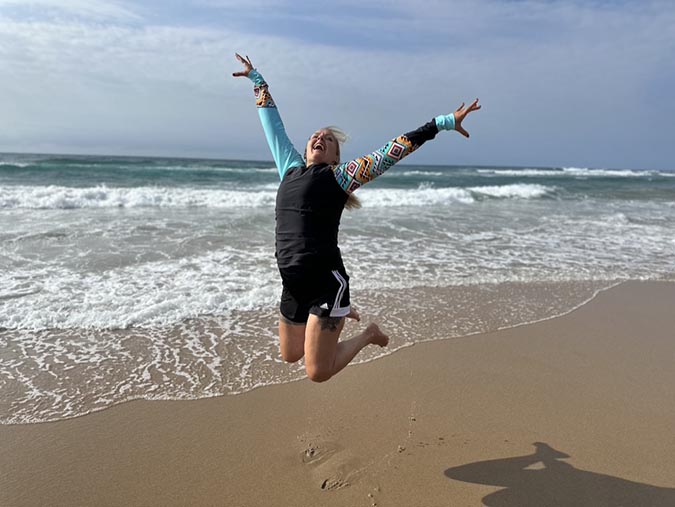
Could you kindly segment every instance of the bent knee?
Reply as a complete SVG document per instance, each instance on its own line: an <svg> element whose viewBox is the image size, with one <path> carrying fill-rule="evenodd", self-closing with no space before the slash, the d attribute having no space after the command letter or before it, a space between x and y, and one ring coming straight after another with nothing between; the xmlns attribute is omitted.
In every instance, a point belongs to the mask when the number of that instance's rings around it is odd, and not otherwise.
<svg viewBox="0 0 675 507"><path fill-rule="evenodd" d="M320 382L324 382L328 380L332 377L332 372L329 368L307 365L306 368L306 372L307 376L311 381L319 383Z"/></svg>
<svg viewBox="0 0 675 507"><path fill-rule="evenodd" d="M299 361L304 355L304 351L281 351L282 360L288 363L295 363Z"/></svg>

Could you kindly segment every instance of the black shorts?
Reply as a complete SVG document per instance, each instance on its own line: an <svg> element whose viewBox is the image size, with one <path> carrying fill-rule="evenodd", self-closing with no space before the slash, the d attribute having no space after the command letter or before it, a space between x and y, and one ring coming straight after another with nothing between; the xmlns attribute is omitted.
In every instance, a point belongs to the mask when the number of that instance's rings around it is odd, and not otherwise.
<svg viewBox="0 0 675 507"><path fill-rule="evenodd" d="M320 317L346 317L350 312L349 278L343 267L335 270L329 270L310 273L296 272L285 269L280 270L283 283L283 288L280 305L280 311L283 317L292 323L303 324L307 322L310 313Z"/></svg>

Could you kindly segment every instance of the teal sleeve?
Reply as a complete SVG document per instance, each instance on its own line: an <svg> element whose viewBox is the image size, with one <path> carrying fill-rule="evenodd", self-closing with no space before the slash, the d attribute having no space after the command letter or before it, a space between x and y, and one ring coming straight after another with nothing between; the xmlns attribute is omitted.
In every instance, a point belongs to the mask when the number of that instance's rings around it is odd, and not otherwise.
<svg viewBox="0 0 675 507"><path fill-rule="evenodd" d="M442 115L435 117L435 122L437 127L439 131L442 130L455 130L455 118L453 113L446 115Z"/></svg>
<svg viewBox="0 0 675 507"><path fill-rule="evenodd" d="M279 173L281 180L290 168L304 165L304 161L302 157L294 147L287 134L276 105L262 76L257 70L253 69L248 76L254 84L254 92L260 120L270 149Z"/></svg>

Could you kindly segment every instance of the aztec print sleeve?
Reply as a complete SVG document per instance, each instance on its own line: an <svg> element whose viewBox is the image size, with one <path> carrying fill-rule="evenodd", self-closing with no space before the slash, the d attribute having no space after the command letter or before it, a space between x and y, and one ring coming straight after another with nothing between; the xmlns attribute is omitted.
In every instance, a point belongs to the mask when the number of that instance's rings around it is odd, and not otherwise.
<svg viewBox="0 0 675 507"><path fill-rule="evenodd" d="M294 147L287 135L282 121L273 99L269 92L267 83L258 71L254 69L249 72L248 76L254 84L254 92L260 120L263 127L268 144L271 151L281 180L289 168L305 165L301 156Z"/></svg>
<svg viewBox="0 0 675 507"><path fill-rule="evenodd" d="M334 172L337 182L346 193L350 194L365 184L371 181L418 148L427 141L433 139L440 130L454 130L454 114L438 116L418 129L400 136L390 141L386 145L370 154L339 165L334 168Z"/></svg>

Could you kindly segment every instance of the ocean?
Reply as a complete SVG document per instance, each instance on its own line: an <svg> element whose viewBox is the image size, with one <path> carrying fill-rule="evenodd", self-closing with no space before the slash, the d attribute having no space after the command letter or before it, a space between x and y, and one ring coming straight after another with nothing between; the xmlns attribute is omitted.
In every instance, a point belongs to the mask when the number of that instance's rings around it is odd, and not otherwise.
<svg viewBox="0 0 675 507"><path fill-rule="evenodd" d="M272 162L162 158L0 154L0 424L43 422L78 416L132 399L191 399L247 392L256 387L303 378L302 364L285 365L279 357L276 338L277 309L281 286L274 258L274 206L278 177ZM391 348L364 351L358 361L368 361L421 341L467 336L562 315L589 301L599 291L626 280L675 280L675 171L580 168L435 166L398 165L356 193L364 204L361 210L344 211L339 242L351 281L352 301L366 320L375 320L392 336ZM348 325L346 335L360 328L356 323Z"/></svg>

